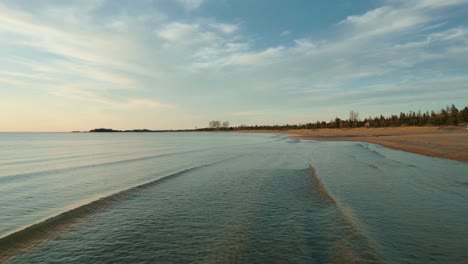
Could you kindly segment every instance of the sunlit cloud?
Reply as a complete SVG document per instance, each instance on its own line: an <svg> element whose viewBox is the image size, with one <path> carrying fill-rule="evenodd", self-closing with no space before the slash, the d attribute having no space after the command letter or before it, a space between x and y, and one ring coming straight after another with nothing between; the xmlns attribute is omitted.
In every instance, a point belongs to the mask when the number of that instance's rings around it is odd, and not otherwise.
<svg viewBox="0 0 468 264"><path fill-rule="evenodd" d="M245 118L263 123L288 123L287 116L304 116L304 111L320 113L323 109L324 121L330 118L328 108L332 105L337 109L333 113L347 113L350 106L359 106L362 113L374 111L382 102L395 105L395 111L405 111L415 107L423 107L428 102L452 103L455 98L468 97L466 62L468 55L468 30L466 25L453 18L454 9L461 16L468 3L464 0L437 1L433 0L385 1L379 6L360 13L351 13L321 27L327 28L326 34L300 33L299 29L288 27L279 28L268 36L263 32L253 32L249 24L256 21L225 19L201 12L212 2L188 0L176 2L180 14L165 8L165 1L141 2L131 5L109 1L72 2L59 4L47 1L37 3L37 8L11 1L0 4L0 90L3 100L30 100L42 95L52 111L66 113L64 103L74 104L77 108L94 109L96 113L78 121L84 124L114 118L116 114L141 116L141 127L147 127L145 121L158 114L160 119L149 124L158 128L182 128L188 123L171 120L178 115L201 122L201 126L221 113L240 121ZM411 97L414 102L401 109L401 103ZM10 104L2 113L14 111L14 104ZM33 107L22 110L33 112Z"/></svg>

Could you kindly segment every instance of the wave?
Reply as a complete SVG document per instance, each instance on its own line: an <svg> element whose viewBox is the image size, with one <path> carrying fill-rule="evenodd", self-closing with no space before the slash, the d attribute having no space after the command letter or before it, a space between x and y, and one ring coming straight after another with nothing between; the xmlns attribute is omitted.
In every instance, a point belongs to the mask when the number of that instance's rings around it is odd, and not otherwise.
<svg viewBox="0 0 468 264"><path fill-rule="evenodd" d="M417 168L417 166L413 164L407 163L394 159L391 158L386 155L383 154L376 150L371 148L371 146L374 148L385 148L380 145L376 144L369 144L363 145L365 144L360 144L358 145L367 149L372 153L375 154L380 157L384 158L389 161L399 165L404 165L408 167Z"/></svg>
<svg viewBox="0 0 468 264"><path fill-rule="evenodd" d="M386 158L386 156L379 152L373 149L371 149L369 144L366 144L360 143L356 145L366 149L373 154L374 154L380 157L385 158Z"/></svg>
<svg viewBox="0 0 468 264"><path fill-rule="evenodd" d="M141 193L159 185L164 182L174 178L199 169L211 166L215 164L230 160L234 157L224 159L184 169L157 179L140 184L94 200L88 203L77 205L76 207L57 214L19 230L14 231L0 238L0 264L18 255L54 239L65 229L80 224L86 217L95 213L113 204Z"/></svg>
<svg viewBox="0 0 468 264"><path fill-rule="evenodd" d="M368 164L368 166L374 169L379 170L381 169L377 166L372 164Z"/></svg>
<svg viewBox="0 0 468 264"><path fill-rule="evenodd" d="M371 164L366 161L364 161L358 158L354 155L347 153L345 155L353 159L354 160L362 163L373 169L381 171L383 170L378 166L373 164Z"/></svg>
<svg viewBox="0 0 468 264"><path fill-rule="evenodd" d="M288 143L297 143L302 142L298 139L293 138L289 138L285 141Z"/></svg>
<svg viewBox="0 0 468 264"><path fill-rule="evenodd" d="M327 189L323 184L319 176L317 175L315 166L309 165L309 170L312 182L314 186L321 195L328 201L333 204L336 204L336 200L331 196Z"/></svg>
<svg viewBox="0 0 468 264"><path fill-rule="evenodd" d="M377 148L382 148L382 146L374 144L366 144L360 143L356 145L358 146L366 149L373 154L381 158L385 158L385 160L392 162L396 165L399 166L403 165L409 167L417 168L417 166L413 164L406 163L395 159L393 159L383 154L376 150L371 148L371 146ZM369 166L374 167L374 166L369 165Z"/></svg>
<svg viewBox="0 0 468 264"><path fill-rule="evenodd" d="M146 156L135 158L119 160L107 162L98 163L69 167L57 169L38 171L26 173L18 174L13 174L0 177L0 183L6 181L13 179L24 178L38 176L46 174L54 174L67 172L84 169L107 166L119 164L123 164L141 161L153 159L163 157L196 152L203 151L199 149L199 150L182 151L178 152L166 153L155 155Z"/></svg>
<svg viewBox="0 0 468 264"><path fill-rule="evenodd" d="M288 135L282 134L275 134L269 137L270 138L275 140L272 141L270 142L284 141L288 139Z"/></svg>
<svg viewBox="0 0 468 264"><path fill-rule="evenodd" d="M29 145L22 145L14 146L14 149L33 149L44 148L45 145L49 149L59 149L61 148L66 149L70 147L71 146L65 145L59 145L41 144L31 145L27 144ZM125 142L116 142L112 143L100 143L84 144L80 144L72 147L77 148L82 148L90 146L105 146L120 145L129 144ZM5 146L0 146L0 149L13 149L13 147L9 145Z"/></svg>
<svg viewBox="0 0 468 264"><path fill-rule="evenodd" d="M88 154L72 155L66 156L62 156L46 158L25 159L12 161L4 162L0 162L0 166L13 165L22 164L33 163L37 163L51 161L67 160L71 159L84 158L98 157L105 156L112 154L116 154L111 152L106 152L108 153Z"/></svg>
<svg viewBox="0 0 468 264"><path fill-rule="evenodd" d="M332 256L329 262L334 263L360 263L364 262L377 263L383 262L382 261L377 249L378 245L371 237L350 208L343 205L338 201L336 200L323 183L314 166L310 164L309 169L311 179L314 186L324 199L334 206L345 221L345 225L343 231L343 237L339 238L330 250L332 252Z"/></svg>

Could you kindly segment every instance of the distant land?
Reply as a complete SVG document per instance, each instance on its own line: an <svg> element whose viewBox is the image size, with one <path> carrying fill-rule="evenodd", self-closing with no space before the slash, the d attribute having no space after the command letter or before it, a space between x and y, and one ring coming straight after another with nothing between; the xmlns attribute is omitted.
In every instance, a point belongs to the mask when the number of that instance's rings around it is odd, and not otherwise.
<svg viewBox="0 0 468 264"><path fill-rule="evenodd" d="M109 128L97 128L89 131L90 132L161 132L156 130L142 129L124 130L116 130Z"/></svg>
<svg viewBox="0 0 468 264"><path fill-rule="evenodd" d="M418 111L410 111L406 113L401 112L397 114L386 116L381 115L374 117L369 116L361 119L358 111L349 111L349 119L341 119L337 117L329 121L316 121L315 123L295 124L273 125L247 125L231 126L227 120L223 122L215 120L210 121L207 127L203 128L188 129L168 130L135 129L129 130L117 130L110 128L98 128L90 130L89 132L184 132L207 131L262 130L280 130L303 129L335 129L358 128L362 127L369 128L400 127L421 127L432 126L436 127L441 126L462 126L468 124L468 105L459 110L454 104L447 106L438 111L433 110L424 112Z"/></svg>
<svg viewBox="0 0 468 264"><path fill-rule="evenodd" d="M459 110L453 105L436 111L401 113L397 115L370 117L360 120L358 111L350 111L348 120L343 120L336 118L328 122L320 121L305 124L265 126L261 125L249 126L243 125L232 127L227 120L223 122L211 120L206 128L172 130L152 130L148 129L116 130L109 128L96 128L88 132L118 132L122 133L129 132L235 132L258 133L284 133L303 140L346 141L356 141L372 143L395 149L428 156L450 159L464 162L468 162L468 107Z"/></svg>
<svg viewBox="0 0 468 264"><path fill-rule="evenodd" d="M136 132L140 133L145 132L183 132L198 131L196 130L183 129L175 130L158 130L142 129L122 130L117 130L110 128L98 128L88 131L73 131L73 133L84 133L88 132L93 133L111 133L116 132L123 133Z"/></svg>

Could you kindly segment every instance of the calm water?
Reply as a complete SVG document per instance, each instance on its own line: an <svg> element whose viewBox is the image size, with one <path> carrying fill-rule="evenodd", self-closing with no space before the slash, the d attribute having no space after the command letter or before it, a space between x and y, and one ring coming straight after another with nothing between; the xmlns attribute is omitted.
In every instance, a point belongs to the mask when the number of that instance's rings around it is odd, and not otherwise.
<svg viewBox="0 0 468 264"><path fill-rule="evenodd" d="M182 133L151 134L147 133L75 134L69 133L1 133L0 141L0 262L23 263L183 263L243 263L247 262L284 263L468 263L468 164L416 155L365 143L300 141L273 134Z"/></svg>

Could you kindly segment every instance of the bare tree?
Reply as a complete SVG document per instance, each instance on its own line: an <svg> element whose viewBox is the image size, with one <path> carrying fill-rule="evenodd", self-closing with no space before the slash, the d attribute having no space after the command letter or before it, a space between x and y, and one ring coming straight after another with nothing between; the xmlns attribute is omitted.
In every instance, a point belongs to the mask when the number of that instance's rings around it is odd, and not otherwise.
<svg viewBox="0 0 468 264"><path fill-rule="evenodd" d="M221 127L221 122L216 120L213 120L209 122L209 128L217 129Z"/></svg>
<svg viewBox="0 0 468 264"><path fill-rule="evenodd" d="M229 121L226 121L222 122L222 126L221 124L222 128L229 128L230 124Z"/></svg>
<svg viewBox="0 0 468 264"><path fill-rule="evenodd" d="M356 127L357 125L358 120L359 122L359 112L351 110L349 113L349 119L350 121L353 125L353 127Z"/></svg>

